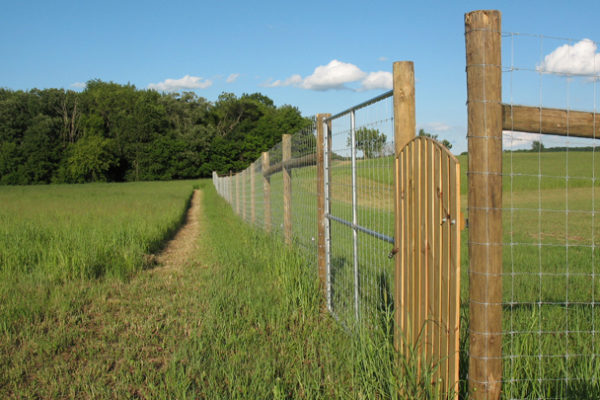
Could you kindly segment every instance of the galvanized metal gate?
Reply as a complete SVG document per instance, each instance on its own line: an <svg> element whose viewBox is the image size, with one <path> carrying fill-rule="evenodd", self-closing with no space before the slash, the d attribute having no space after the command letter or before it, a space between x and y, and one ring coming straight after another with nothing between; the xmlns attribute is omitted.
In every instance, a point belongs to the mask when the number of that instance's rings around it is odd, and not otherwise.
<svg viewBox="0 0 600 400"><path fill-rule="evenodd" d="M442 383L441 393L458 391L460 283L460 232L462 219L460 212L460 166L457 159L440 143L430 138L419 136L408 142L396 159L396 230L397 248L395 294L397 307L395 313L397 326L396 339L399 348L407 355L416 355L418 366L428 365L435 367L434 380Z"/></svg>

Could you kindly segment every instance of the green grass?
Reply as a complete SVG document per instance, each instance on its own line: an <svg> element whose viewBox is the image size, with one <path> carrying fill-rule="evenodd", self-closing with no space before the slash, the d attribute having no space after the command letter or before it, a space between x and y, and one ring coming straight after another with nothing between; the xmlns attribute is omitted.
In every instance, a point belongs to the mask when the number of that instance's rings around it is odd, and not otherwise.
<svg viewBox="0 0 600 400"><path fill-rule="evenodd" d="M384 309L380 314L382 324L353 332L347 331L323 310L315 271L310 263L296 251L283 245L277 237L267 235L243 223L206 181L200 185L204 193L197 253L182 267L141 270L126 280L114 277L68 281L53 289L54 296L68 303L63 307L48 309L42 318L28 322L14 332L0 331L0 398L205 398L210 399L235 398L324 398L394 398L400 390L413 398L432 398L435 389L428 382L428 372L419 381L411 364L397 360L391 343L389 314Z"/></svg>
<svg viewBox="0 0 600 400"><path fill-rule="evenodd" d="M71 290L68 286L73 282L106 278L127 279L143 268L151 266L145 256L158 250L180 225L193 188L194 181L164 183L153 182L141 183L0 187L0 295L0 329L12 333L30 321L42 319L49 308L69 308L69 302L79 303L79 298L63 298L62 292Z"/></svg>

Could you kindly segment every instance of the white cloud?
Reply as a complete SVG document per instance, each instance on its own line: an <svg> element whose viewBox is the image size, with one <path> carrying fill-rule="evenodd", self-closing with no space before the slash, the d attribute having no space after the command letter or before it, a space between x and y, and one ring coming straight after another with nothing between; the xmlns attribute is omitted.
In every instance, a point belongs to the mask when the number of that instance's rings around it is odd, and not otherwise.
<svg viewBox="0 0 600 400"><path fill-rule="evenodd" d="M597 48L597 44L589 39L584 39L572 45L566 44L557 48L549 54L545 56L544 61L537 67L538 71L549 73L576 75L600 75L600 53L596 53Z"/></svg>
<svg viewBox="0 0 600 400"><path fill-rule="evenodd" d="M240 74L238 73L233 73L229 75L226 80L227 83L232 83L236 81L239 78Z"/></svg>
<svg viewBox="0 0 600 400"><path fill-rule="evenodd" d="M393 75L391 72L383 71L379 71L377 72L371 72L362 80L362 84L360 90L385 89L392 89L393 85Z"/></svg>
<svg viewBox="0 0 600 400"><path fill-rule="evenodd" d="M319 66L314 70L313 74L305 78L300 86L306 89L317 90L342 89L346 88L345 84L363 79L367 74L361 70L356 66L352 64L339 61L334 59L328 64L324 66Z"/></svg>
<svg viewBox="0 0 600 400"><path fill-rule="evenodd" d="M448 131L452 128L451 126L442 122L431 122L427 123L423 123L421 127L427 131L439 132L443 132Z"/></svg>
<svg viewBox="0 0 600 400"><path fill-rule="evenodd" d="M534 141L540 141L541 136L540 134L530 133L515 131L503 131L503 148L507 150L525 149L529 149Z"/></svg>
<svg viewBox="0 0 600 400"><path fill-rule="evenodd" d="M71 84L70 87L81 89L85 89L87 85L86 83L82 82L75 82Z"/></svg>
<svg viewBox="0 0 600 400"><path fill-rule="evenodd" d="M354 64L342 62L334 59L327 64L316 67L312 74L303 78L300 74L295 74L284 80L277 80L265 83L264 86L271 87L275 87L292 86L310 90L324 91L329 90L353 89L347 85L353 83L360 83L358 90L389 89L392 87L392 76L391 72L381 71L368 73L363 71Z"/></svg>
<svg viewBox="0 0 600 400"><path fill-rule="evenodd" d="M388 60L388 58L384 56L382 56L378 58L378 60L383 62Z"/></svg>
<svg viewBox="0 0 600 400"><path fill-rule="evenodd" d="M159 91L172 92L189 89L204 89L210 87L213 83L211 80L193 76L186 75L182 78L178 79L166 79L165 81L157 83L152 83L148 85L148 89L154 89Z"/></svg>

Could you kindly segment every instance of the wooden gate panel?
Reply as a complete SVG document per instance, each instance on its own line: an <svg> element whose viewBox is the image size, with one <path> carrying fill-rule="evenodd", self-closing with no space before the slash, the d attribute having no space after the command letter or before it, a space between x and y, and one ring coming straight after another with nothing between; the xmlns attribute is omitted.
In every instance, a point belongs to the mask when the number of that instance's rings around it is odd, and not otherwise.
<svg viewBox="0 0 600 400"><path fill-rule="evenodd" d="M414 354L419 358L415 360L420 371L427 365L435 367L434 381L442 381L441 390L446 393L458 390L460 283L460 201L459 164L456 158L437 141L426 137L417 137L407 144L396 159L397 180L396 185L400 209L395 212L401 220L401 237L399 242L397 285L400 289L397 304L398 347L408 356Z"/></svg>

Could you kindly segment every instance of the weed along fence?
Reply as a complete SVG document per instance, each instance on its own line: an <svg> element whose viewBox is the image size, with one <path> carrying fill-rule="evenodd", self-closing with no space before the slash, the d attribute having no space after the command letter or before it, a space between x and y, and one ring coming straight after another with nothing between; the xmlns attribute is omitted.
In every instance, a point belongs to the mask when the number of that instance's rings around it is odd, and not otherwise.
<svg viewBox="0 0 600 400"><path fill-rule="evenodd" d="M393 90L337 114L318 114L311 127L292 135L283 135L283 140L243 171L231 176L213 176L215 187L241 217L302 250L319 276L325 308L349 330L377 328L386 315L393 315L395 347L416 366L416 379L429 379L445 397L468 396L475 399L566 398L600 398L600 359L598 259L596 204L600 198L600 163L594 158L600 125L596 110L599 98L600 56L574 73L555 60L580 45L596 44L541 36L502 32L499 11L475 11L465 15L468 133L468 160L454 156L434 139L416 136L413 63L393 63ZM466 172L467 184L461 185L460 159ZM467 204L461 205L461 187Z"/></svg>

